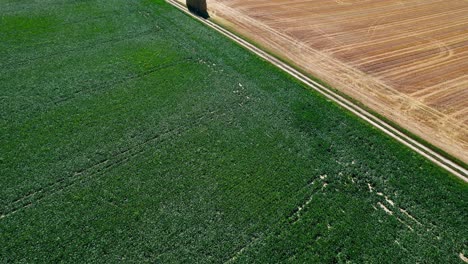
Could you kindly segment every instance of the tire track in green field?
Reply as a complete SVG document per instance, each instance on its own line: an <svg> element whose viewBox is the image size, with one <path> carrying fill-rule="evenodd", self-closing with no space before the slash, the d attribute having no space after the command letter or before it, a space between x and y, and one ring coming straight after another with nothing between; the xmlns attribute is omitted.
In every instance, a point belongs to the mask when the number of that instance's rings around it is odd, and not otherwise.
<svg viewBox="0 0 468 264"><path fill-rule="evenodd" d="M283 229L276 226L271 226L271 227L263 231L259 234L252 235L246 243L240 247L225 260L222 262L225 264L235 263L243 254L248 252L249 250L260 242L268 240L270 237L275 235L275 230L281 230ZM297 207L292 210L285 218L281 219L277 222L278 226L288 225L292 225L296 223L300 220L300 215L302 210L304 210L306 206L308 206L312 199L317 193L321 191L320 189L312 189L312 193L307 196L307 200ZM309 183L302 188L310 187L314 184L315 180L311 183Z"/></svg>
<svg viewBox="0 0 468 264"><path fill-rule="evenodd" d="M438 226L428 221L428 219L418 219L388 197L366 182L362 182L358 183L357 178L349 176L345 178L354 184L359 185L359 188L367 188L366 184L368 185L370 198L369 204L376 212L383 211L380 217L388 217L395 218L400 224L406 228L406 232L414 236L423 237L429 237L429 239L436 241L441 241L442 237L449 238L450 234ZM288 214L277 222L277 226L268 228L259 235L252 235L248 241L231 254L229 258L222 263L226 264L233 263L239 260L243 255L250 256L249 250L259 245L259 243L266 243L271 238L278 235L288 228L288 226L299 224L301 217L301 213L306 211L317 194L326 192L328 184L337 183L344 187L347 183L340 182L335 182L336 179L330 179L325 175L321 175L310 180L299 192L305 191L306 193L301 203ZM417 262L419 259L407 248L397 239L393 242L400 248L407 253L407 257ZM330 234L318 232L314 238L315 242ZM431 247L437 251L441 251L445 249L432 243ZM333 226L327 223L327 228L328 232L333 232ZM298 252L288 258L290 260L294 260ZM381 204L383 208L376 208ZM340 177L344 176L339 172ZM333 191L340 191L336 189Z"/></svg>
<svg viewBox="0 0 468 264"><path fill-rule="evenodd" d="M301 203L297 204L295 208L293 209L287 214L282 218L277 221L276 225L271 226L265 230L258 234L252 234L246 243L237 248L234 252L225 259L222 263L225 264L235 263L239 258L250 250L250 249L258 244L267 240L278 233L286 226L293 225L297 223L301 218L301 214L311 202L313 197L324 190L328 183L324 180L326 179L321 176L317 176L308 180L304 186L298 188L296 192L304 193L304 197ZM317 182L318 183L322 183L321 187Z"/></svg>
<svg viewBox="0 0 468 264"><path fill-rule="evenodd" d="M250 259L254 248L262 247L264 243L271 243L270 239L279 235L293 225L300 224L302 213L306 214L314 199L317 195L329 192L339 192L344 190L347 185L352 184L364 192L368 189L369 196L366 204L375 210L377 217L388 217L397 221L402 227L402 232L409 236L436 241L431 247L435 251L443 252L445 249L442 244L444 239L450 239L450 233L442 227L437 225L426 218L421 219L413 213L409 212L403 202L393 201L393 198L380 191L368 181L359 181L359 178L354 175L344 176L343 172L338 172L337 177L328 177L326 174L311 178L298 192L305 193L299 204L284 217L279 219L276 225L267 229L256 235L251 235L247 242L237 248L223 263L227 264L236 262L244 256ZM402 250L406 252L407 257L417 262L420 260L414 254L413 249L405 247L405 241L400 240L406 236L401 234L396 236L394 243ZM328 221L325 232L318 230L317 234L312 238L315 242L329 235L333 230L333 224ZM462 241L452 253L461 254L456 250L462 250L464 245ZM299 251L289 257L289 260L294 260ZM328 186L333 184L334 188ZM342 250L338 248L338 253Z"/></svg>
<svg viewBox="0 0 468 264"><path fill-rule="evenodd" d="M142 73L140 73L132 75L127 76L127 78L124 78L117 81L109 84L104 87L125 83L127 81L138 79L148 75L156 72L159 70L167 69L168 68L179 65L185 61L187 61L191 60L191 58L187 58L189 59L186 59L175 62L168 63L164 65L160 65ZM73 98L71 97L70 97L66 99L68 100ZM79 92L84 92L82 91L78 91L78 92L73 95L75 95ZM12 201L14 202L21 199L16 199L18 200ZM64 103L65 100L60 101ZM90 168L95 166L96 164L90 167ZM0 218L2 214L0 211ZM27 198L29 195L24 196Z"/></svg>
<svg viewBox="0 0 468 264"><path fill-rule="evenodd" d="M287 218L290 225L298 223L301 217L300 213L312 202L314 196L319 192L324 191L329 183L337 183L344 188L348 184L353 184L357 185L359 189L363 190L368 188L369 198L369 205L377 212L382 213L381 217L389 217L398 221L406 231L408 233L414 236L423 237L429 237L429 239L436 241L441 241L443 237L450 237L450 234L445 230L433 223L428 219L421 219L407 211L406 206L400 203L392 200L393 198L380 191L374 186L367 181L361 183L355 175L348 175L347 177L343 177L343 173L339 172L338 174L342 180L336 182L337 178L327 179L327 175L322 175L305 186L308 187L316 187L311 189L311 194L304 198L304 202L290 213ZM418 259L404 246L400 242L398 237L394 242L400 248L407 253L409 257L417 262ZM443 249L435 244L430 245L434 250L441 251ZM320 185L316 185L317 181L322 184L322 188L319 189ZM332 226L327 226L329 230L332 229ZM318 239L323 235L318 235ZM345 182L342 181L346 178Z"/></svg>
<svg viewBox="0 0 468 264"><path fill-rule="evenodd" d="M100 89L105 89L112 86L123 84L129 81L141 78L159 71L183 64L183 63L196 61L191 57L187 57L179 60L174 61L160 65L155 66L145 71L133 74L130 74L122 78L115 81L109 82L104 82L87 86L82 89L77 90L70 94L66 96L62 96L58 98L52 100L52 103L56 105L63 103L72 99L76 96L85 92L94 91Z"/></svg>
<svg viewBox="0 0 468 264"><path fill-rule="evenodd" d="M114 153L107 158L99 161L88 167L78 170L47 185L29 193L12 201L9 205L5 206L0 215L0 220L30 206L34 203L38 202L43 199L58 192L62 191L78 183L82 183L101 176L107 171L112 168L118 166L143 153L146 151L145 147L151 144L162 143L174 137L182 134L188 131L198 125L198 121L203 119L207 121L213 120L216 116L210 115L211 112L194 117L194 122L189 125L179 127L171 128L163 132L157 134L125 150ZM204 117L210 117L207 119Z"/></svg>
<svg viewBox="0 0 468 264"><path fill-rule="evenodd" d="M154 135L139 143L124 150L114 152L109 155L109 157L96 162L88 167L83 168L73 172L68 175L48 184L45 186L34 190L13 200L0 210L0 221L22 210L27 208L40 201L54 194L65 190L79 183L84 183L93 179L97 179L106 173L110 169L126 163L131 159L138 156L148 150L146 147L158 143L162 144L167 141L183 134L205 123L210 122L220 117L226 116L230 111L244 107L251 101L245 97L240 97L232 103L235 106L224 111L214 110L208 108L202 113L190 118L189 122L182 126L177 126L166 130L160 133Z"/></svg>
<svg viewBox="0 0 468 264"><path fill-rule="evenodd" d="M191 63L196 62L200 60L200 58L195 58L191 56L188 56L183 58L173 61L154 66L144 71L135 73L131 73L113 81L106 81L94 83L84 84L80 85L77 90L71 92L71 93L49 98L49 100L44 100L41 105L42 108L50 106L58 106L69 101L86 92L92 93L101 90L105 91L110 87L119 85L124 84L133 80L139 79L157 72L163 70L177 66L186 63ZM0 119L6 119L6 117L0 114ZM0 101L8 97L0 96Z"/></svg>

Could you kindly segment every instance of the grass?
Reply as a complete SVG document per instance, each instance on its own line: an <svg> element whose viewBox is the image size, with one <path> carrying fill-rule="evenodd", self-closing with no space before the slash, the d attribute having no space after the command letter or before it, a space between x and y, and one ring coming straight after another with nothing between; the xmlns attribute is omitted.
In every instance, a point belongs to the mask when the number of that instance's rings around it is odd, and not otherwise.
<svg viewBox="0 0 468 264"><path fill-rule="evenodd" d="M468 254L467 226L468 186L451 175L292 79L280 71L160 0L59 1L55 0L31 2L0 0L0 176L0 262L215 262L355 262L360 263L409 262L460 263L459 253Z"/></svg>

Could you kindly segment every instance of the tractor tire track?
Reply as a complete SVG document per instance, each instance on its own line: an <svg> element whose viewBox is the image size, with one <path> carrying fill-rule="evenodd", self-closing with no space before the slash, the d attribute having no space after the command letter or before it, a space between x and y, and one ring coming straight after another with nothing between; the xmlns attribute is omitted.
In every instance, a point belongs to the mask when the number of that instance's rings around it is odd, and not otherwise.
<svg viewBox="0 0 468 264"><path fill-rule="evenodd" d="M125 150L117 152L106 158L95 163L88 167L75 171L68 175L48 184L12 201L1 210L0 215L0 220L36 203L49 196L69 188L79 183L83 183L101 176L111 169L125 163L131 159L145 152L148 145L159 143L162 144L173 137L180 135L201 124L201 120L209 121L224 114L211 111L194 117L192 122L183 126L175 127L154 135L139 143Z"/></svg>
<svg viewBox="0 0 468 264"><path fill-rule="evenodd" d="M78 183L84 183L93 179L97 179L113 168L125 163L131 159L140 155L147 151L147 146L153 145L157 143L162 144L171 138L179 136L192 129L221 117L225 117L229 114L233 114L234 110L240 109L252 102L244 97L240 97L232 102L233 107L225 109L227 111L220 111L217 109L207 109L202 113L191 117L187 117L190 121L182 126L178 126L166 129L165 131L158 133L137 144L126 149L115 152L103 159L93 164L88 167L77 170L46 185L46 186L36 189L11 201L0 210L0 221L5 218L10 216L48 197L57 193L68 189ZM226 122L230 122L228 119Z"/></svg>
<svg viewBox="0 0 468 264"><path fill-rule="evenodd" d="M51 109L58 106L62 105L74 99L78 96L86 92L93 93L100 91L105 92L111 87L120 85L148 76L157 72L163 70L185 63L191 63L197 60L191 57L187 57L175 61L155 66L145 71L127 75L122 78L110 82L106 81L98 83L93 83L86 85L84 85L71 93L55 97L50 98L44 101L42 105L43 109L46 108ZM0 120L7 120L7 117L0 114Z"/></svg>
<svg viewBox="0 0 468 264"><path fill-rule="evenodd" d="M146 76L150 75L159 71L173 67L188 62L193 62L195 58L189 57L171 62L153 67L145 71L139 73L128 75L118 80L111 82L103 82L98 84L94 84L75 91L71 94L64 96L58 98L52 99L52 103L56 105L60 104L73 99L78 95L87 92L105 89L114 86L123 84L133 80L136 80Z"/></svg>

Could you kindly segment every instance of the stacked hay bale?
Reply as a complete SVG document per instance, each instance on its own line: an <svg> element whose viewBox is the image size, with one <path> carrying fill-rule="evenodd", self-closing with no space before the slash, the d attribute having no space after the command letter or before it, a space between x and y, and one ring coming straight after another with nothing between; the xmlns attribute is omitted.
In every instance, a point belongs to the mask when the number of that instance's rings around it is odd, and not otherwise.
<svg viewBox="0 0 468 264"><path fill-rule="evenodd" d="M205 18L209 18L208 14L206 0L186 0L186 3L189 10Z"/></svg>

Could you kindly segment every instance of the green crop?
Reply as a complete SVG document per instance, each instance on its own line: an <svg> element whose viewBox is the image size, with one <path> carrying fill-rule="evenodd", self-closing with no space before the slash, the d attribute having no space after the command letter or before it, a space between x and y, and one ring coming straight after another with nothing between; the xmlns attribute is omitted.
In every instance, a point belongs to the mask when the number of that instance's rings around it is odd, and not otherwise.
<svg viewBox="0 0 468 264"><path fill-rule="evenodd" d="M226 261L275 263L284 262L309 263L460 263L459 253L468 255L468 186L458 179L321 96L309 90L279 70L162 1L122 0L58 0L24 1L0 0L0 262L49 263L155 262L218 263Z"/></svg>

